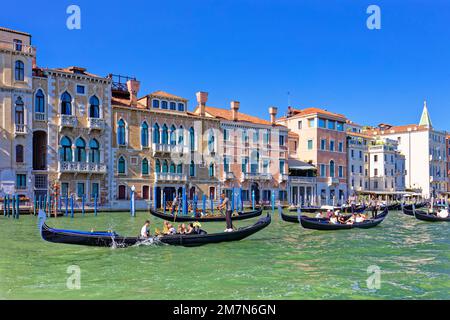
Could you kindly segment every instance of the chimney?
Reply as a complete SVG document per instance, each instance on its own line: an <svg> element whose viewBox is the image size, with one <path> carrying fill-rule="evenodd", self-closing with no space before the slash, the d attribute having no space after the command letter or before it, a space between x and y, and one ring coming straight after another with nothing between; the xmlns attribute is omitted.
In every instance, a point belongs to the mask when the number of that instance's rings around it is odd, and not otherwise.
<svg viewBox="0 0 450 320"><path fill-rule="evenodd" d="M201 92L201 91L196 93L197 100L198 106L200 109L200 114L201 116L205 116L205 111L206 103L208 99L208 93L206 92Z"/></svg>
<svg viewBox="0 0 450 320"><path fill-rule="evenodd" d="M127 81L127 88L130 95L130 105L132 106L136 106L137 104L137 95L139 91L140 87L140 82L136 80L131 79Z"/></svg>
<svg viewBox="0 0 450 320"><path fill-rule="evenodd" d="M36 51L37 51L36 48L33 47L32 51L33 55L32 60L32 69L36 69L37 68L37 64Z"/></svg>
<svg viewBox="0 0 450 320"><path fill-rule="evenodd" d="M273 126L276 124L277 107L271 106L273 107L269 107L270 121Z"/></svg>
<svg viewBox="0 0 450 320"><path fill-rule="evenodd" d="M236 101L232 101L230 105L231 106L232 118L233 121L238 121L238 113L240 105L240 102Z"/></svg>

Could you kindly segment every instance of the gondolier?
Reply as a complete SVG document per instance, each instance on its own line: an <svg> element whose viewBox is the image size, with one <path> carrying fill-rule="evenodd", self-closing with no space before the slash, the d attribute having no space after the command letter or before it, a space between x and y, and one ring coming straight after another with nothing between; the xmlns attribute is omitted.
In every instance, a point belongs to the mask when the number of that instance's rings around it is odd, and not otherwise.
<svg viewBox="0 0 450 320"><path fill-rule="evenodd" d="M226 227L225 232L231 232L233 231L232 218L231 220L232 213L230 209L229 197L226 197L225 193L222 193L221 196L222 202L218 207L219 210L225 210L226 223Z"/></svg>
<svg viewBox="0 0 450 320"><path fill-rule="evenodd" d="M145 223L141 229L141 230L140 234L141 238L147 239L149 236L149 231L150 221L148 220L146 220Z"/></svg>

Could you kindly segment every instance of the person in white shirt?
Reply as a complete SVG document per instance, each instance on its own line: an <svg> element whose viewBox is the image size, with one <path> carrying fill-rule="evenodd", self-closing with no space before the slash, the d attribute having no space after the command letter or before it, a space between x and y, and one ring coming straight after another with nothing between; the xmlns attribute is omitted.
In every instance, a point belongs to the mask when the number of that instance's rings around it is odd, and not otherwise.
<svg viewBox="0 0 450 320"><path fill-rule="evenodd" d="M149 231L150 221L148 220L146 220L144 225L141 229L140 236L145 239L146 239L149 237L149 233L148 229Z"/></svg>
<svg viewBox="0 0 450 320"><path fill-rule="evenodd" d="M444 209L442 210L441 210L437 213L437 217L442 218L446 218L450 215L449 214L448 210Z"/></svg>

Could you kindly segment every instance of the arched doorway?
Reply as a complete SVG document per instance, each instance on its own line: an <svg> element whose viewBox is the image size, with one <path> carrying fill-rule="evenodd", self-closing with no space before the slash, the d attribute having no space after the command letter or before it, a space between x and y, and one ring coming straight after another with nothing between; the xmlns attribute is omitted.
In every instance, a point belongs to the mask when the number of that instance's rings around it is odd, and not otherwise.
<svg viewBox="0 0 450 320"><path fill-rule="evenodd" d="M47 163L46 159L47 155L47 133L43 131L37 131L33 132L33 170L46 170L47 168Z"/></svg>
<svg viewBox="0 0 450 320"><path fill-rule="evenodd" d="M250 196L253 194L253 190L255 194L255 201L257 204L260 200L260 192L258 183L254 182L253 184L252 182L251 188L251 192ZM252 201L252 199L249 200Z"/></svg>

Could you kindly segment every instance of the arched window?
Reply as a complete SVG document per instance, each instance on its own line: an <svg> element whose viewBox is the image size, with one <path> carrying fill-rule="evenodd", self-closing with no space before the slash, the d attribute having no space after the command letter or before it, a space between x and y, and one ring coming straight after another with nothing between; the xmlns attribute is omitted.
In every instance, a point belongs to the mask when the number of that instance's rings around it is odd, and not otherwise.
<svg viewBox="0 0 450 320"><path fill-rule="evenodd" d="M118 122L117 137L117 141L118 145L125 145L126 143L126 125L124 120L122 119L121 118Z"/></svg>
<svg viewBox="0 0 450 320"><path fill-rule="evenodd" d="M210 177L214 177L215 175L215 170L214 163L211 163L209 167L209 175Z"/></svg>
<svg viewBox="0 0 450 320"><path fill-rule="evenodd" d="M71 95L67 92L64 92L61 97L61 114L66 115L70 115L72 114L71 105L72 99Z"/></svg>
<svg viewBox="0 0 450 320"><path fill-rule="evenodd" d="M90 152L89 157L89 161L92 163L100 163L100 155L99 144L97 140L96 139L92 139L89 143Z"/></svg>
<svg viewBox="0 0 450 320"><path fill-rule="evenodd" d="M15 124L18 125L24 125L24 105L23 101L21 97L18 97L15 102Z"/></svg>
<svg viewBox="0 0 450 320"><path fill-rule="evenodd" d="M161 171L161 166L160 161L161 160L157 159L155 165L155 171L156 173L160 173Z"/></svg>
<svg viewBox="0 0 450 320"><path fill-rule="evenodd" d="M335 176L335 163L332 159L330 162L330 177L334 178Z"/></svg>
<svg viewBox="0 0 450 320"><path fill-rule="evenodd" d="M142 147L148 147L149 141L148 125L147 122L144 121L141 126L141 143Z"/></svg>
<svg viewBox="0 0 450 320"><path fill-rule="evenodd" d="M147 159L145 157L142 161L142 175L148 175L149 173L149 163Z"/></svg>
<svg viewBox="0 0 450 320"><path fill-rule="evenodd" d="M35 112L38 113L45 113L45 97L42 90L40 89L36 92L35 97Z"/></svg>
<svg viewBox="0 0 450 320"><path fill-rule="evenodd" d="M161 104L161 109L168 109L168 102L166 101L162 101Z"/></svg>
<svg viewBox="0 0 450 320"><path fill-rule="evenodd" d="M164 160L162 168L162 172L165 173L169 172L168 171L168 164L167 160Z"/></svg>
<svg viewBox="0 0 450 320"><path fill-rule="evenodd" d="M170 102L170 110L176 110L176 103L174 102Z"/></svg>
<svg viewBox="0 0 450 320"><path fill-rule="evenodd" d="M79 138L76 140L75 147L76 145L75 160L77 162L85 162L86 160L86 144L84 140L85 139Z"/></svg>
<svg viewBox="0 0 450 320"><path fill-rule="evenodd" d="M19 163L23 163L24 161L24 149L23 145L16 145L16 149L15 147L16 153L16 162Z"/></svg>
<svg viewBox="0 0 450 320"><path fill-rule="evenodd" d="M173 125L172 124L170 131L170 144L172 145L176 145L176 127Z"/></svg>
<svg viewBox="0 0 450 320"><path fill-rule="evenodd" d="M159 100L154 99L152 102L153 108L159 108L160 106Z"/></svg>
<svg viewBox="0 0 450 320"><path fill-rule="evenodd" d="M191 177L195 176L195 166L194 161L191 161L189 168L189 173Z"/></svg>
<svg viewBox="0 0 450 320"><path fill-rule="evenodd" d="M162 144L168 144L168 128L166 124L164 124L162 130Z"/></svg>
<svg viewBox="0 0 450 320"><path fill-rule="evenodd" d="M178 143L179 145L183 145L184 143L184 131L183 126L180 126L179 130L178 131Z"/></svg>
<svg viewBox="0 0 450 320"><path fill-rule="evenodd" d="M185 107L184 103L178 103L178 111L185 111Z"/></svg>
<svg viewBox="0 0 450 320"><path fill-rule="evenodd" d="M183 167L181 163L180 162L177 166L176 170L177 174L182 174L183 172Z"/></svg>
<svg viewBox="0 0 450 320"><path fill-rule="evenodd" d="M190 149L191 151L195 151L195 132L193 127L191 127L189 131L189 135Z"/></svg>
<svg viewBox="0 0 450 320"><path fill-rule="evenodd" d="M169 172L172 173L176 173L176 167L174 163L172 162L170 165L170 167Z"/></svg>
<svg viewBox="0 0 450 320"><path fill-rule="evenodd" d="M18 81L24 81L24 64L22 61L18 60L15 63L15 80Z"/></svg>
<svg viewBox="0 0 450 320"><path fill-rule="evenodd" d="M121 174L125 174L126 172L126 162L124 157L122 156L121 156L118 161L118 173Z"/></svg>
<svg viewBox="0 0 450 320"><path fill-rule="evenodd" d="M156 122L153 127L153 143L158 144L160 144L160 128L158 124Z"/></svg>
<svg viewBox="0 0 450 320"><path fill-rule="evenodd" d="M95 95L91 97L89 101L90 105L89 112L89 117L92 118L100 118L100 113L99 100Z"/></svg>
<svg viewBox="0 0 450 320"><path fill-rule="evenodd" d="M61 140L60 147L60 161L69 162L73 161L72 160L72 143L70 139L68 137L64 136Z"/></svg>
<svg viewBox="0 0 450 320"><path fill-rule="evenodd" d="M215 137L213 132L211 131L209 135L208 142L208 149L210 153L215 152Z"/></svg>

